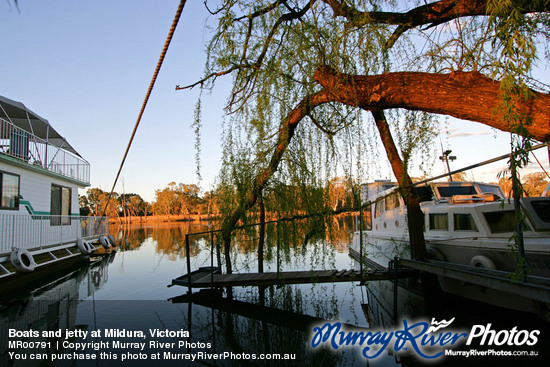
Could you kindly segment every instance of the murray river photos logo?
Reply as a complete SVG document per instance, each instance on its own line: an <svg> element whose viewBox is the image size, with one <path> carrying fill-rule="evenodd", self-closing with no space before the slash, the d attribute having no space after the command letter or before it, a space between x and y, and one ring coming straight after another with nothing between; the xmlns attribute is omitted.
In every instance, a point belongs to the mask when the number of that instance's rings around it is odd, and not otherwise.
<svg viewBox="0 0 550 367"><path fill-rule="evenodd" d="M314 327L311 345L314 348L324 345L336 350L345 347L352 347L361 348L361 354L368 359L375 359L385 351L392 351L396 353L405 351L412 352L423 358L431 360L444 356L446 350L462 344L469 346L474 342L481 346L534 346L538 341L539 330L528 331L524 330L519 330L515 327L510 330L492 330L491 324L481 325L474 325L469 332L446 329L453 323L454 318L448 321L444 320L438 321L432 319L431 324L425 321L412 323L403 318L402 323L402 328L397 328L390 330L346 330L340 322L328 323Z"/></svg>

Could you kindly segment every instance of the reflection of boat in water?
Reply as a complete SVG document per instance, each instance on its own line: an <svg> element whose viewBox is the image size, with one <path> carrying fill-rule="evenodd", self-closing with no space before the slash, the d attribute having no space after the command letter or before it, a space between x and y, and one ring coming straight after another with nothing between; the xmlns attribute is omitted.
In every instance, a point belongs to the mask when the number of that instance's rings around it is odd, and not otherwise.
<svg viewBox="0 0 550 367"><path fill-rule="evenodd" d="M55 265L59 268L93 252L101 243L106 249L114 245L114 238L107 238L108 222L105 217L80 217L78 191L90 184L89 165L63 137L44 119L25 107L22 103L0 96L0 278L4 282L11 281L16 275L24 278L23 282L41 277L36 271Z"/></svg>
<svg viewBox="0 0 550 367"><path fill-rule="evenodd" d="M513 254L514 242L512 238L516 229L516 221L513 200L504 199L504 195L498 185L473 182L436 182L432 184L414 187L421 201L421 208L424 215L424 233L429 256L435 260L473 266L479 268L494 269L512 272L518 270L518 257ZM389 182L377 182L366 186L369 202L373 202L366 214L365 227L362 239L359 231L355 231L353 242L350 247L350 253L357 261L362 251L365 264L377 268L387 267L389 261L395 257L410 258L407 223L404 204L396 189L396 185ZM550 197L530 197L521 199L521 206L525 215L524 239L525 247L525 257L529 275L550 278ZM467 284L463 282L440 277L439 281L443 290L447 292L514 309L534 311L534 303L526 299L503 297L503 293Z"/></svg>
<svg viewBox="0 0 550 367"><path fill-rule="evenodd" d="M45 331L72 330L76 328L88 329L88 325L76 325L78 306L82 299L88 297L108 281L108 266L113 260L117 252L113 251L109 254L101 257L84 266L68 266L56 273L48 273L41 284L34 287L28 287L17 292L2 293L0 308L0 345L4 346L0 351L0 366L37 366L44 365L44 360L32 360L28 355L37 351L20 345L14 348L8 348L9 341L18 340L9 337L8 329L14 329L18 331L33 330L40 332ZM42 341L54 341L57 339L45 338L32 338L29 340ZM10 358L9 351L25 357L18 359ZM56 351L53 342L50 348L43 350L48 353ZM63 336L58 340L64 340Z"/></svg>

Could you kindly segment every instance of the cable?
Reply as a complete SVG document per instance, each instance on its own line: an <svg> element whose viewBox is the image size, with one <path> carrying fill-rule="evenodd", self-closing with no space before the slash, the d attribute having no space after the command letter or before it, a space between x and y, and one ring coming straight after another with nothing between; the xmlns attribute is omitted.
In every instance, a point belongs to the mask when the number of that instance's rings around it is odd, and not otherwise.
<svg viewBox="0 0 550 367"><path fill-rule="evenodd" d="M538 164L544 173L549 179L550 177L550 176L546 170L544 168L532 150L531 152L532 154Z"/></svg>
<svg viewBox="0 0 550 367"><path fill-rule="evenodd" d="M162 51L160 56L153 76L136 122L121 163L112 187L107 199L107 201L103 210L101 217L104 217L108 206L121 172L137 130L149 98L155 83L169 46L178 23L183 9L186 2L186 0L181 0L177 10Z"/></svg>

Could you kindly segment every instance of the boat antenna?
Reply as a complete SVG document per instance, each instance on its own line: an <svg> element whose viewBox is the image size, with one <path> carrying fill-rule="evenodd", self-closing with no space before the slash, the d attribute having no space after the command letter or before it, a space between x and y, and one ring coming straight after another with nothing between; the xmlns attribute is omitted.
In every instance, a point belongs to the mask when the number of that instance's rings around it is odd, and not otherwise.
<svg viewBox="0 0 550 367"><path fill-rule="evenodd" d="M111 190L107 198L107 201L100 217L104 217L108 206L116 185L126 159L133 140L140 122L149 98L155 83L169 46L178 23L184 6L187 0L181 0L177 10L159 59L151 81L145 97L140 111L132 133L118 171Z"/></svg>
<svg viewBox="0 0 550 367"><path fill-rule="evenodd" d="M452 153L452 150L448 149L447 150L443 150L443 146L441 142L441 147L442 155L438 158L443 162L444 166L444 170L446 174L451 172L449 162L449 160L452 161L456 160L456 156L449 155ZM453 181L452 176L450 175L448 176L449 180L449 181Z"/></svg>

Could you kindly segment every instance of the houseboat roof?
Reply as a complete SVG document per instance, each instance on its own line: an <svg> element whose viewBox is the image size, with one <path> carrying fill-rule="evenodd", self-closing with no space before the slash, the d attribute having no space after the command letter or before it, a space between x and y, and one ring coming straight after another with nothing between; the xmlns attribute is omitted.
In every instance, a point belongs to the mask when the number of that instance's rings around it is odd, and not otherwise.
<svg viewBox="0 0 550 367"><path fill-rule="evenodd" d="M6 119L16 126L46 141L50 144L72 153L82 158L80 154L52 127L48 121L26 107L23 103L15 101L0 95L0 118Z"/></svg>

